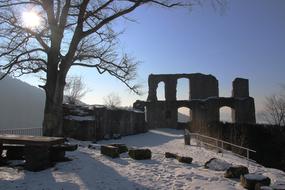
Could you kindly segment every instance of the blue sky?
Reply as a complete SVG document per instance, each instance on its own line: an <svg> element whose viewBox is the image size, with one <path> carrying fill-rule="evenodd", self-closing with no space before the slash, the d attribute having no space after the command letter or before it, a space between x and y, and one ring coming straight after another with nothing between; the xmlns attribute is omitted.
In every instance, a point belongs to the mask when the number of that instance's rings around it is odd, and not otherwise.
<svg viewBox="0 0 285 190"><path fill-rule="evenodd" d="M141 62L138 68L138 82L144 85L145 96L138 96L129 92L125 86L115 79L107 75L99 75L95 70L74 68L70 73L83 76L86 86L91 90L82 101L92 104L103 104L103 98L112 92L116 93L121 97L123 105L130 105L137 99L145 100L147 95L147 78L150 73L193 73L197 72L214 75L219 81L220 96L230 96L232 80L236 77L248 78L250 82L250 95L255 98L257 111L261 109L264 97L279 91L279 84L285 83L285 1L281 0L229 0L226 12L222 15L207 4L195 7L190 11L186 9L165 9L147 6L139 9L129 16L138 22L119 21L113 27L118 30L124 29L125 31L120 37L120 45L123 51L129 53ZM179 85L179 96L184 96L187 90L185 81ZM32 79L23 78L33 84Z"/></svg>

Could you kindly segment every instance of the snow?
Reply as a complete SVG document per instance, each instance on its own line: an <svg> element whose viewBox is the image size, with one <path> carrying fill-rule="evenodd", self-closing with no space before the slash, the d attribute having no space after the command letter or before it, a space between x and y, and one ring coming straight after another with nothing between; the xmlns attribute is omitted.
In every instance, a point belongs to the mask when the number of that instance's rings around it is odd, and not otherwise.
<svg viewBox="0 0 285 190"><path fill-rule="evenodd" d="M266 179L266 177L262 175L256 174L246 174L244 177L247 179L252 180L256 180L260 181Z"/></svg>
<svg viewBox="0 0 285 190"><path fill-rule="evenodd" d="M87 141L82 141L70 140L71 142L80 144L78 150L73 152L67 152L67 156L73 159L72 161L59 163L52 168L39 172L33 172L25 171L16 168L0 167L0 190L13 189L45 190L62 189L66 190L111 189L120 189L124 190L133 189L186 189L192 190L196 189L205 190L209 189L230 190L239 190L244 189L237 180L231 180L223 177L224 171L215 171L204 168L204 163L214 157L234 165L247 165L247 161L233 155L226 153L222 154L216 153L194 145L188 146L184 145L183 131L179 130L163 129L158 130L152 130L146 133L142 134L124 137L120 139L99 141L97 145ZM110 143L123 143L130 147L148 148L152 150L152 159L136 161L130 158L127 153L121 154L120 158L113 159L100 154L100 145ZM285 182L285 173L279 170L266 168L255 163L249 163L249 169L251 173L261 174L270 177L273 183L281 184ZM179 154L182 156L189 156L193 158L193 163L189 164L181 163L174 159L164 157L165 151ZM87 147L92 144L91 148Z"/></svg>

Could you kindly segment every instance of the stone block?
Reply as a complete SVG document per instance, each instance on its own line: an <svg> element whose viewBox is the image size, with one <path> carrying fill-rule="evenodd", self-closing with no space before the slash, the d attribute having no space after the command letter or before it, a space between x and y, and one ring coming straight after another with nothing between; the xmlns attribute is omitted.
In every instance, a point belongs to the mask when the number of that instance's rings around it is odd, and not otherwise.
<svg viewBox="0 0 285 190"><path fill-rule="evenodd" d="M190 157L181 156L177 156L176 158L179 162L184 163L191 164L193 159Z"/></svg>
<svg viewBox="0 0 285 190"><path fill-rule="evenodd" d="M101 154L108 156L112 158L116 158L119 157L119 148L114 146L104 145L102 145L101 148Z"/></svg>
<svg viewBox="0 0 285 190"><path fill-rule="evenodd" d="M50 152L48 147L42 146L26 146L24 151L26 152L24 153L26 162L25 163L25 169L36 172L36 171L40 171L52 166L53 165L50 161Z"/></svg>
<svg viewBox="0 0 285 190"><path fill-rule="evenodd" d="M269 186L271 181L270 178L267 177L259 174L244 174L246 175L241 175L240 178L241 185L245 188L249 190L255 190L256 188L256 186Z"/></svg>
<svg viewBox="0 0 285 190"><path fill-rule="evenodd" d="M249 173L248 168L244 166L233 166L229 167L226 171L224 175L224 177L229 178L240 178L241 175L244 175Z"/></svg>
<svg viewBox="0 0 285 190"><path fill-rule="evenodd" d="M124 144L119 143L115 143L113 144L108 144L111 146L117 147L120 155L122 153L128 152L128 147Z"/></svg>
<svg viewBox="0 0 285 190"><path fill-rule="evenodd" d="M23 160L24 158L24 146L20 145L7 145L3 146L3 149L8 151L6 153L6 158L9 160Z"/></svg>
<svg viewBox="0 0 285 190"><path fill-rule="evenodd" d="M129 149L128 153L130 157L136 160L138 160L151 159L152 153L151 155L151 150L149 149Z"/></svg>
<svg viewBox="0 0 285 190"><path fill-rule="evenodd" d="M165 152L165 158L175 158L176 160L177 155L173 153L167 152Z"/></svg>

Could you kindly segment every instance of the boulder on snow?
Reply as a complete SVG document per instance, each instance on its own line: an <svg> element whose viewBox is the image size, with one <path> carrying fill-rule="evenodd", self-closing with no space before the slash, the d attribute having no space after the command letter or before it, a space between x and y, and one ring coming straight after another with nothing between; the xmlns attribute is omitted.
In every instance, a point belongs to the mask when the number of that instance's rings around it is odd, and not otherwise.
<svg viewBox="0 0 285 190"><path fill-rule="evenodd" d="M244 174L246 175L241 175L240 179L241 185L245 188L250 190L254 190L259 187L264 186L269 186L271 181L270 178L267 177L259 174Z"/></svg>
<svg viewBox="0 0 285 190"><path fill-rule="evenodd" d="M129 149L128 153L130 157L136 160L152 159L151 158L151 150L149 149Z"/></svg>
<svg viewBox="0 0 285 190"><path fill-rule="evenodd" d="M232 166L231 164L223 160L215 158L211 158L210 160L205 163L204 167L211 170L220 171L225 171Z"/></svg>
<svg viewBox="0 0 285 190"><path fill-rule="evenodd" d="M176 158L179 162L191 164L193 159L190 157L181 156L177 156Z"/></svg>
<svg viewBox="0 0 285 190"><path fill-rule="evenodd" d="M165 152L165 158L176 158L178 156L176 154L168 152Z"/></svg>
<svg viewBox="0 0 285 190"><path fill-rule="evenodd" d="M229 178L240 178L241 175L244 175L249 173L248 168L244 166L238 165L240 166L232 166L227 169L224 175L224 177Z"/></svg>
<svg viewBox="0 0 285 190"><path fill-rule="evenodd" d="M101 154L114 158L120 157L119 156L119 148L118 148L114 146L104 145L102 145L101 148Z"/></svg>
<svg viewBox="0 0 285 190"><path fill-rule="evenodd" d="M117 147L120 155L122 153L128 152L128 148L125 144L119 143L114 143L112 144L108 144L111 146Z"/></svg>

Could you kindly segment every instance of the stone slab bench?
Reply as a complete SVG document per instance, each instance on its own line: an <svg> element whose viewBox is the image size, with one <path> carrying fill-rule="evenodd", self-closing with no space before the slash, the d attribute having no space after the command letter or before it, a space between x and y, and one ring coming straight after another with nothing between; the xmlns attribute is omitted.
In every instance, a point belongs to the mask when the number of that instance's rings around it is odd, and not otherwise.
<svg viewBox="0 0 285 190"><path fill-rule="evenodd" d="M182 156L177 156L176 158L179 162L184 163L191 164L193 159L194 158Z"/></svg>
<svg viewBox="0 0 285 190"><path fill-rule="evenodd" d="M4 134L0 135L0 141L1 155L3 150L3 146L7 146L8 150L18 151L22 148L18 147L16 148L17 150L11 147L8 146L13 145L20 145L24 146L24 154L25 164L24 168L30 171L40 171L49 167L53 165L54 164L51 160L51 153L50 155L51 150L50 147L54 145L60 145L64 143L64 138L58 137L51 137L37 136L21 135L17 135ZM10 155L14 154L15 153L11 153ZM8 157L9 155L9 151L8 152Z"/></svg>
<svg viewBox="0 0 285 190"><path fill-rule="evenodd" d="M101 154L108 156L112 158L116 158L119 157L119 148L114 146L108 145L101 145Z"/></svg>
<svg viewBox="0 0 285 190"><path fill-rule="evenodd" d="M249 172L248 168L244 166L239 165L237 166L232 166L227 169L224 174L224 177L227 178L240 178L241 175L244 175L249 173Z"/></svg>
<svg viewBox="0 0 285 190"><path fill-rule="evenodd" d="M269 186L271 182L270 178L267 177L259 174L244 174L246 175L241 175L240 179L241 185L245 188L249 190L255 190L256 188L256 186Z"/></svg>
<svg viewBox="0 0 285 190"><path fill-rule="evenodd" d="M136 160L140 160L151 159L152 154L150 149L129 149L128 153L129 157L130 157Z"/></svg>
<svg viewBox="0 0 285 190"><path fill-rule="evenodd" d="M123 153L128 152L128 148L125 144L119 143L114 143L112 144L108 144L109 146L113 146L118 148L119 154Z"/></svg>
<svg viewBox="0 0 285 190"><path fill-rule="evenodd" d="M60 144L58 145L52 145L50 148L50 160L51 162L55 162L68 161L69 159L65 157L65 152L68 151L73 151L77 150L78 146L77 144Z"/></svg>
<svg viewBox="0 0 285 190"><path fill-rule="evenodd" d="M174 153L169 152L165 152L165 158L173 158L178 160L179 162L184 163L191 164L193 160L193 158L184 156L181 156Z"/></svg>
<svg viewBox="0 0 285 190"><path fill-rule="evenodd" d="M23 160L24 158L24 152L25 146L23 145L3 145L2 148L2 150L6 150L6 157L4 157L8 160Z"/></svg>

